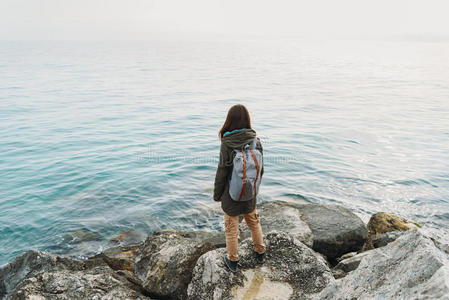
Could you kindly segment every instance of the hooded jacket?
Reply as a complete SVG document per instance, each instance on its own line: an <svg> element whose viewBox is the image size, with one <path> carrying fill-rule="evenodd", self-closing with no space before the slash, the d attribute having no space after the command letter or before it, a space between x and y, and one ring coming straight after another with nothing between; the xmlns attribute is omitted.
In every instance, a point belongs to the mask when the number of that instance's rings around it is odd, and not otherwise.
<svg viewBox="0 0 449 300"><path fill-rule="evenodd" d="M214 186L214 200L218 202L221 198L221 207L225 213L231 216L236 216L249 213L255 209L257 200L255 196L252 200L239 202L232 200L229 194L229 181L232 173L233 161L235 154L234 149L239 149L246 144L251 143L256 136L256 132L252 129L242 129L227 134L221 139L220 156L219 163L217 168ZM259 138L257 138L256 148L263 154L263 149ZM262 180L262 176L264 172L263 160L262 162L261 177L257 180Z"/></svg>

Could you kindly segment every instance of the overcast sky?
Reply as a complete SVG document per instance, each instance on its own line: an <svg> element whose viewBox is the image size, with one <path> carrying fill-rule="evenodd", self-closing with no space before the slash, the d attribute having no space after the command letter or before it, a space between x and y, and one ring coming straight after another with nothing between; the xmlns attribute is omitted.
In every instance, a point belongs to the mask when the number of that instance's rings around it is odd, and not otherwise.
<svg viewBox="0 0 449 300"><path fill-rule="evenodd" d="M295 0L274 0L270 1L260 0L92 0L0 0L0 40L13 40L42 39L46 40L97 39L145 39L152 36L188 35L193 34L215 34L234 36L282 36L316 37L325 36L354 37L371 37L403 35L423 36L449 38L449 0L375 0L371 1L357 0L311 0L307 1Z"/></svg>

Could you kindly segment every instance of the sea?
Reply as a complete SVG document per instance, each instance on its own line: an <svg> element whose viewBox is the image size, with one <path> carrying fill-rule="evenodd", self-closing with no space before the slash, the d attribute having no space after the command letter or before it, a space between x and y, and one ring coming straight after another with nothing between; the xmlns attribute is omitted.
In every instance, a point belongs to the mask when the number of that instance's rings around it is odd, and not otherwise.
<svg viewBox="0 0 449 300"><path fill-rule="evenodd" d="M248 107L253 128L263 142L265 171L260 190L259 202L280 200L341 205L348 208L367 222L372 214L383 210L418 222L425 233L445 243L449 243L449 41L409 37L360 39L246 38L149 38L143 41L0 41L0 265L4 265L22 252L34 249L83 259L110 247L121 233L142 239L156 230L169 229L223 231L223 214L212 196L220 144L218 133L231 106L240 103Z"/></svg>

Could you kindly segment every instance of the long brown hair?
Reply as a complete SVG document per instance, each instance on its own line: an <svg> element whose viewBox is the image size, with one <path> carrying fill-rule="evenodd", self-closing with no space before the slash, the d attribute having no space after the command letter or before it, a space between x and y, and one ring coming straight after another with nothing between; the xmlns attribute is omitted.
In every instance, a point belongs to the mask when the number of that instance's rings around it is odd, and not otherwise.
<svg viewBox="0 0 449 300"><path fill-rule="evenodd" d="M241 104L236 104L231 107L228 112L225 122L219 131L218 135L220 139L222 138L224 133L228 131L232 131L236 129L246 128L247 129L252 129L251 124L249 112L245 106Z"/></svg>

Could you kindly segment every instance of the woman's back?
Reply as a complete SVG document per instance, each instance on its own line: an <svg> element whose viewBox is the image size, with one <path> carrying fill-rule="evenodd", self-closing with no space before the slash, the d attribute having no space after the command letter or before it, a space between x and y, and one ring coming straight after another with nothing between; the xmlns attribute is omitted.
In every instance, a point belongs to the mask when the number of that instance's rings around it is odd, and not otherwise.
<svg viewBox="0 0 449 300"><path fill-rule="evenodd" d="M214 188L214 200L219 201L221 198L222 208L228 215L234 216L251 212L255 207L257 200L255 196L252 200L239 202L232 200L229 194L229 182L232 171L232 164L235 154L234 149L241 149L244 145L249 144L256 138L256 132L252 129L244 129L225 135L222 139L221 144L219 165L217 170ZM257 138L256 149L260 151L263 155L263 149L259 138ZM264 169L262 164L261 177L262 177Z"/></svg>
<svg viewBox="0 0 449 300"><path fill-rule="evenodd" d="M263 166L263 151L260 139L257 138L256 133L252 128L248 111L243 105L238 104L231 107L228 112L226 120L219 132L219 136L221 140L220 154L220 158L216 174L214 188L214 201L221 201L221 206L224 212L224 218L227 254L223 257L224 262L232 272L236 272L238 265L238 247L239 215L243 215L246 222L251 231L252 238L255 249L255 258L259 263L263 263L265 251L265 247L259 215L256 208L257 197L255 196L251 199L246 201L236 201L232 199L229 193L229 183L233 168L234 158L236 154L234 150L238 149L242 150L245 145L253 143L254 139L257 139L255 148L261 153L259 154L260 165L256 156L252 153L254 161L257 171L249 167L248 175L253 170L253 175L257 174L254 178L250 177L246 178L247 167L252 165L243 163L243 170L239 169L243 173L242 181L238 183L242 186L240 195L249 196L246 193L246 179L255 179L254 189L250 195L255 195L256 195L258 179L260 183L264 171ZM245 154L241 158L245 163ZM262 166L260 172L260 179L259 176L259 167ZM240 172L234 173L240 175ZM236 163L236 166L241 166Z"/></svg>

